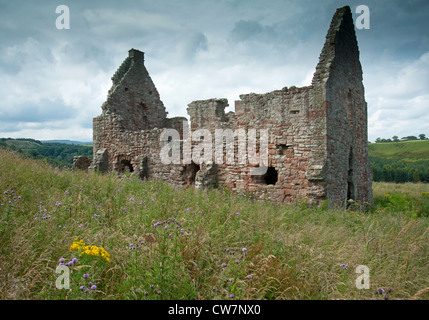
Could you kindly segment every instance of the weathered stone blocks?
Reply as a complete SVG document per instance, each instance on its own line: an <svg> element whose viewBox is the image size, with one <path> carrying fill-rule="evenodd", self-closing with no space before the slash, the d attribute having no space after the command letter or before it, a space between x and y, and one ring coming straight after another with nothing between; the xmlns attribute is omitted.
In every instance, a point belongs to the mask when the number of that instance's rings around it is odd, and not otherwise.
<svg viewBox="0 0 429 320"><path fill-rule="evenodd" d="M240 95L240 100L235 101L235 112L224 113L229 101L223 98L193 101L188 106L187 111L190 118L190 128L185 117L169 118L157 90L144 65L144 53L131 48L127 57L112 78L112 85L106 101L102 106L102 114L93 120L94 134L94 160L91 168L98 168L100 172L129 170L143 178L160 178L177 184L201 187L225 186L236 192L250 192L260 199L289 202L304 198L316 203L325 200L334 205L345 205L349 199L368 205L372 204L371 174L367 148L367 112L358 47L350 8L346 6L337 10L333 18L310 86L298 88L294 86L262 94L249 93ZM226 155L220 157L221 163L216 162L214 149L211 161L199 163L188 162L192 150L198 146L198 141L189 142L185 132L205 129L211 133L214 145L217 129L231 130L238 135L233 142L234 162L228 164ZM252 152L260 157L261 142L242 150L237 142L254 128L258 135L264 130L268 131L268 168L263 175L252 175L252 169L258 169L259 164L237 161L244 152ZM161 134L165 128L176 129L180 134L181 163L177 164L163 164L160 158L161 149L169 142L161 141Z"/></svg>

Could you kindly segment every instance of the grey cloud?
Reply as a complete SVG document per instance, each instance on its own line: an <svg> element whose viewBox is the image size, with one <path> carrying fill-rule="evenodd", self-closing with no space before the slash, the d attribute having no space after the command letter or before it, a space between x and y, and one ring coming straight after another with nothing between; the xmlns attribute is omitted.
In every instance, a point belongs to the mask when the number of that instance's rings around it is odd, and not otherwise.
<svg viewBox="0 0 429 320"><path fill-rule="evenodd" d="M178 45L180 49L182 56L183 60L192 60L199 51L206 51L208 48L208 42L207 38L203 33L199 32L192 32L186 35L182 41L180 41Z"/></svg>
<svg viewBox="0 0 429 320"><path fill-rule="evenodd" d="M14 123L19 122L46 123L45 122L61 120L74 118L74 110L67 106L65 106L63 102L59 100L50 100L45 98L35 103L28 102L8 108L4 108L0 109L0 118L4 122L10 122Z"/></svg>
<svg viewBox="0 0 429 320"><path fill-rule="evenodd" d="M0 70L7 73L15 74L26 68L28 68L35 64L52 64L55 60L49 47L47 47L38 41L30 37L21 42L9 47L3 46L0 47Z"/></svg>
<svg viewBox="0 0 429 320"><path fill-rule="evenodd" d="M249 40L256 39L260 41L271 41L276 35L273 26L264 26L257 21L251 20L241 20L236 22L234 27L231 33L232 38L236 41L245 41Z"/></svg>

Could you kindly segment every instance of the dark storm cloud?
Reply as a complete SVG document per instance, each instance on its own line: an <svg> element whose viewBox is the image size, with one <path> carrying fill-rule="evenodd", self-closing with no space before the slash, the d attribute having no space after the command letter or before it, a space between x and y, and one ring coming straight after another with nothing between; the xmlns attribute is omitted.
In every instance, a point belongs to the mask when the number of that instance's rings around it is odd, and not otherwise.
<svg viewBox="0 0 429 320"><path fill-rule="evenodd" d="M14 131L40 138L55 134L55 138L70 138L91 139L91 119L100 113L100 105L106 98L111 76L126 56L130 47L145 51L146 65L171 116L186 115L186 104L195 99L217 97L238 98L239 93L270 91L288 85L306 85L311 79L333 14L338 7L349 4L355 19L358 15L354 9L363 1L261 0L193 0L61 1L57 0L33 1L19 1L0 0L0 92L2 103L0 107L0 137ZM361 56L370 122L370 139L399 128L404 131L423 126L429 119L417 116L429 100L426 86L429 76L423 71L427 66L429 18L429 2L425 0L399 1L376 0L366 3L371 11L371 30L356 30ZM56 5L65 4L70 8L71 30L55 29ZM410 121L395 124L395 110L410 109ZM380 121L388 113L390 124ZM419 134L405 131L402 135ZM70 137L70 133L83 136Z"/></svg>

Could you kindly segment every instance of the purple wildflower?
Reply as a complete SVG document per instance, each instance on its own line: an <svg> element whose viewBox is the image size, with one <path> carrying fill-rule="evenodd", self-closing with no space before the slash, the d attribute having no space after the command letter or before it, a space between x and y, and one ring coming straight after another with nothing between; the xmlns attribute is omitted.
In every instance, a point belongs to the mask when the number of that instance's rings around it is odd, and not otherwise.
<svg viewBox="0 0 429 320"><path fill-rule="evenodd" d="M86 272L83 276L84 278L88 278L89 276L88 272L87 274Z"/></svg>

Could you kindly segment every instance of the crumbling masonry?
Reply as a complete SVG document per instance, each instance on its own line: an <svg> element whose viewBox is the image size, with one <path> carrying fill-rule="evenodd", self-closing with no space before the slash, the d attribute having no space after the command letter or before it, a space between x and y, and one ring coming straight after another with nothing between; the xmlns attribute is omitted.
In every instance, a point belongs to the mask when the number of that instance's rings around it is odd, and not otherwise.
<svg viewBox="0 0 429 320"><path fill-rule="evenodd" d="M129 170L143 178L159 178L181 185L194 185L198 187L225 186L233 191L253 194L256 198L287 202L304 198L317 203L325 199L331 204L345 205L350 198L363 204L372 204L372 177L367 148L367 105L365 101L359 52L350 8L346 6L337 10L332 20L311 85L299 88L294 86L262 94L253 93L240 95L240 100L235 101L235 112L224 113L228 103L226 99L214 99L191 102L188 107L191 131L204 128L209 130L215 138L214 129L267 129L269 134L268 141L268 169L264 175L250 175L250 164L230 164L198 163L162 164L160 157L161 149L167 144L159 139L164 128L173 128L182 133L188 121L185 117L167 118L166 110L144 64L144 53L131 48L128 56L112 77L113 85L109 91L107 100L102 106L102 114L93 119L93 143L94 153L92 167L102 172L114 170L118 172Z"/></svg>

